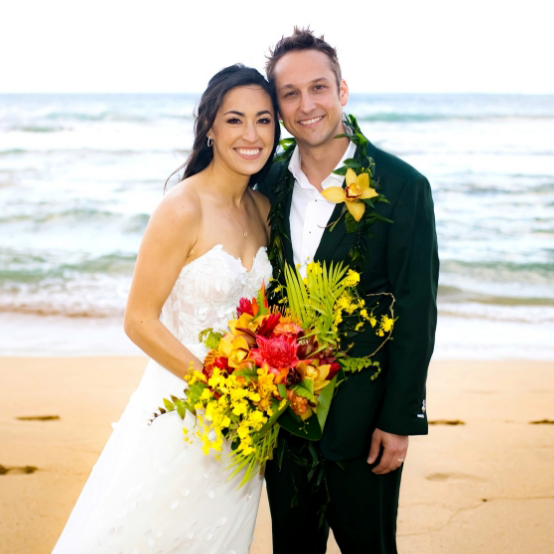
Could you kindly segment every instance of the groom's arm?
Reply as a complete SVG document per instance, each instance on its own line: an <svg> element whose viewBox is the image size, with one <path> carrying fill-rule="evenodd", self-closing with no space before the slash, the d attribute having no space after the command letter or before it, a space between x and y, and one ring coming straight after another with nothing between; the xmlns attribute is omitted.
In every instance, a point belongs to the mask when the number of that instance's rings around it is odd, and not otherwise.
<svg viewBox="0 0 554 554"><path fill-rule="evenodd" d="M389 346L389 361L384 402L377 423L377 429L397 435L412 435L427 434L428 428L425 404L425 386L428 367L433 350L437 316L436 301L439 265L433 204L429 182L422 176L405 183L396 201L391 218L395 222L390 225L387 248L387 263L389 277L396 300L395 314L398 318L393 333L393 339Z"/></svg>

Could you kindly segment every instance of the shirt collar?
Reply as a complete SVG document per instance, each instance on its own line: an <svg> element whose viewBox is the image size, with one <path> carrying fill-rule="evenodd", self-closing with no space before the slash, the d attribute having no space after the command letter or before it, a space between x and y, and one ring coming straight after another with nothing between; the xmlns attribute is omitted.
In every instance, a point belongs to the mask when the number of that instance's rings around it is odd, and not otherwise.
<svg viewBox="0 0 554 554"><path fill-rule="evenodd" d="M298 145L296 145L290 160L288 168L301 188L317 190L310 182L301 168L301 157ZM327 188L331 186L342 186L345 176L332 173L322 182L322 188ZM341 159L335 168L335 170L343 166L346 159L354 157L356 150L356 145L350 140L349 144Z"/></svg>

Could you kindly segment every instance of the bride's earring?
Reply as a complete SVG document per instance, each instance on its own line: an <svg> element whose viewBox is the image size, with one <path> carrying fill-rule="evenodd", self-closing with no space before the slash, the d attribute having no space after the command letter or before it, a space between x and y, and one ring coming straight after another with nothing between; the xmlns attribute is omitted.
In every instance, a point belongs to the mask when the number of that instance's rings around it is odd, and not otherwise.
<svg viewBox="0 0 554 554"><path fill-rule="evenodd" d="M208 147L212 147L213 143L213 139L211 137L207 137L207 145Z"/></svg>

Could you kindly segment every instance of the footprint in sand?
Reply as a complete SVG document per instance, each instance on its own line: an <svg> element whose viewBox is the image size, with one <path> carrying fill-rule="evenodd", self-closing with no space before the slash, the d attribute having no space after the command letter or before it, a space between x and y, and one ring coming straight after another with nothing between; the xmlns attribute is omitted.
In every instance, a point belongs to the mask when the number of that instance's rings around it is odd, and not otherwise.
<svg viewBox="0 0 554 554"><path fill-rule="evenodd" d="M461 425L465 425L465 422L464 422L460 420L432 420L427 423L430 425L448 425L452 426Z"/></svg>
<svg viewBox="0 0 554 554"><path fill-rule="evenodd" d="M470 480L483 481L483 479L476 477L472 475L460 473L434 473L426 476L426 480L437 481L462 480Z"/></svg>
<svg viewBox="0 0 554 554"><path fill-rule="evenodd" d="M61 416L55 415L45 415L43 416L22 416L16 417L17 420L26 421L42 421L59 420Z"/></svg>
<svg viewBox="0 0 554 554"><path fill-rule="evenodd" d="M0 464L0 475L13 474L29 474L33 473L39 469L34 466L12 467L6 467Z"/></svg>

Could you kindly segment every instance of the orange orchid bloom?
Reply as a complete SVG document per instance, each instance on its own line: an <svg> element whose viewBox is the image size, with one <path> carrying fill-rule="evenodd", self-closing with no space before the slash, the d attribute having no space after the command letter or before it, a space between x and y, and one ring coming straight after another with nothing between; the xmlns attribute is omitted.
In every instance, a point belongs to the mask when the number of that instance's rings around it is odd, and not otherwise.
<svg viewBox="0 0 554 554"><path fill-rule="evenodd" d="M242 362L248 357L249 347L247 342L243 336L234 337L233 335L227 333L220 341L218 349L220 354L228 359L228 366L236 369L240 367Z"/></svg>
<svg viewBox="0 0 554 554"><path fill-rule="evenodd" d="M236 329L239 328L247 329L251 331L255 332L259 326L260 322L258 321L253 321L254 317L247 313L243 313L239 318L228 321L229 328L232 334L236 336L241 334L241 331Z"/></svg>
<svg viewBox="0 0 554 554"><path fill-rule="evenodd" d="M303 379L309 378L314 381L314 393L318 394L330 382L327 378L329 374L331 366L328 364L319 365L319 360L316 359L310 362L301 361L296 367L297 370L301 375Z"/></svg>
<svg viewBox="0 0 554 554"><path fill-rule="evenodd" d="M359 223L365 212L365 203L359 200L368 199L378 196L378 193L370 185L370 179L368 173L362 173L357 176L353 169L348 168L345 178L346 182L346 187L330 187L324 190L321 194L329 201L335 203L340 203L344 202L348 210L355 220Z"/></svg>

